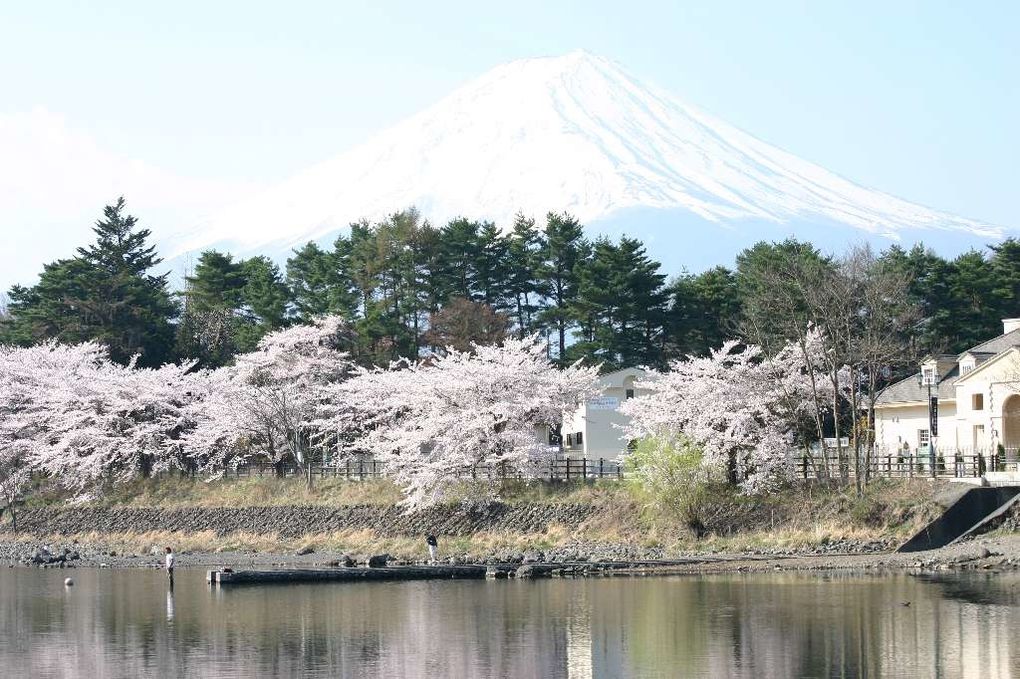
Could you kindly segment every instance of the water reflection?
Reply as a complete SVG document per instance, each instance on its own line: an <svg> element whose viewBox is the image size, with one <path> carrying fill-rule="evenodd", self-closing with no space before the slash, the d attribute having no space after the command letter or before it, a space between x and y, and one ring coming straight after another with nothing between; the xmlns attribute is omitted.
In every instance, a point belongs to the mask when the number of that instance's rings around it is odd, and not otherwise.
<svg viewBox="0 0 1020 679"><path fill-rule="evenodd" d="M0 572L0 667L4 676L103 677L181 676L564 677L782 677L873 676L1008 677L1020 674L1020 663L1008 640L1020 620L1017 575L926 579L904 576L872 577L788 575L570 581L381 583L209 589L201 572L180 571L173 591L160 571L77 571L77 586L65 592L61 572L16 569Z"/></svg>

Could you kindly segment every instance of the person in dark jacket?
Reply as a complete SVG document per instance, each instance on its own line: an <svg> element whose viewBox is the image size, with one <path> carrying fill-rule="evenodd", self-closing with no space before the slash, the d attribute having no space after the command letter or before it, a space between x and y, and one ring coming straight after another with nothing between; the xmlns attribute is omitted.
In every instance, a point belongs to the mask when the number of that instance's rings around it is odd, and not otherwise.
<svg viewBox="0 0 1020 679"><path fill-rule="evenodd" d="M436 536L432 534L428 534L425 538L429 553L430 563L436 563L438 558L438 544Z"/></svg>

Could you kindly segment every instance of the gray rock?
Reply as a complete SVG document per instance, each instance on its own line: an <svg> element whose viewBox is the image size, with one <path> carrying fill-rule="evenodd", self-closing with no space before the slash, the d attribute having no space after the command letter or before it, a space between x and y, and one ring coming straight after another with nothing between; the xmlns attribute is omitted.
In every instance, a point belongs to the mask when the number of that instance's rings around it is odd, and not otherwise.
<svg viewBox="0 0 1020 679"><path fill-rule="evenodd" d="M527 579L535 577L535 570L533 566L526 564L517 568L515 572L515 577L519 579Z"/></svg>
<svg viewBox="0 0 1020 679"><path fill-rule="evenodd" d="M389 554L383 553L385 554L371 555L365 559L364 564L371 568L380 567L385 567L391 558Z"/></svg>
<svg viewBox="0 0 1020 679"><path fill-rule="evenodd" d="M311 554L315 551L311 546L306 545L302 547L295 552L296 555L301 556Z"/></svg>

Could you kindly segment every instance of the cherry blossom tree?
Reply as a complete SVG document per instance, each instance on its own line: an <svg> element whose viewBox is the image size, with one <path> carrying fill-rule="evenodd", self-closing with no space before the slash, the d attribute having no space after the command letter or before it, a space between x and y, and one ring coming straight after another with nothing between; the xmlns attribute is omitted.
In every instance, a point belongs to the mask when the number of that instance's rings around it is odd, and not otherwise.
<svg viewBox="0 0 1020 679"><path fill-rule="evenodd" d="M620 410L631 419L624 433L630 439L651 438L666 442L688 439L702 448L706 465L725 470L727 479L750 493L767 491L789 471L788 458L799 436L814 417L817 401L811 394L819 388L814 366L804 358L822 349L817 333L812 333L806 354L800 345L788 345L770 359L758 346L729 341L706 357L691 356L671 363L668 371L652 374L635 386L648 392L623 402Z"/></svg>
<svg viewBox="0 0 1020 679"><path fill-rule="evenodd" d="M529 476L537 472L536 462L548 459L555 451L544 439L548 427L559 425L565 412L598 393L597 369L574 364L560 371L547 359L545 346L534 336L522 339L508 339L500 346L475 345L471 353L449 348L447 354L422 362L399 362L386 369L360 370L358 375L338 388L336 398L355 405L364 423L364 432L353 445L378 459L405 494L405 506L413 508L442 501L451 485L485 465L501 467L507 472Z"/></svg>
<svg viewBox="0 0 1020 679"><path fill-rule="evenodd" d="M342 347L350 341L350 330L340 316L323 316L306 325L298 325L268 334L260 342L255 351L237 356L235 365L199 374L194 380L195 398L191 408L197 426L183 437L191 455L202 467L221 473L224 468L237 465L260 454L276 464L292 459L305 473L307 482L311 483L311 465L333 440L334 435L350 424L340 415L347 410L342 402L335 402L327 388L346 379L355 367ZM327 420L330 428L322 428Z"/></svg>
<svg viewBox="0 0 1020 679"><path fill-rule="evenodd" d="M48 473L62 485L85 497L92 494L104 483L121 481L178 466L183 458L180 435L187 427L188 373L192 364L168 365L155 369L138 369L132 361L127 367L110 361L106 348L91 342L70 346L50 342L27 348L4 347L0 353L4 396L0 404L4 416L0 443L8 458L15 455L32 467Z"/></svg>

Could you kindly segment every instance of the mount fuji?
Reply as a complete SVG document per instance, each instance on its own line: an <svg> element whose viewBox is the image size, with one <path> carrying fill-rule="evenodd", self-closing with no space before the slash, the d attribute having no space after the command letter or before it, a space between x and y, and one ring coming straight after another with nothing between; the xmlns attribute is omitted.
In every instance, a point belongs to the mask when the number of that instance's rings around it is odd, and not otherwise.
<svg viewBox="0 0 1020 679"><path fill-rule="evenodd" d="M348 151L316 165L261 194L213 214L164 244L172 258L215 246L243 255L258 252L282 258L290 248L310 240L325 241L359 218L377 219L412 205L436 225L456 216L490 220L507 227L518 212L539 218L549 211L567 211L601 233L628 233L656 242L650 253L672 267L702 268L701 264L731 259L738 245L793 235L821 244L858 239L875 241L916 240L972 245L998 240L1006 233L1004 228L924 207L860 185L758 139L637 78L612 61L578 50L564 56L518 60L495 68L426 109Z"/></svg>

